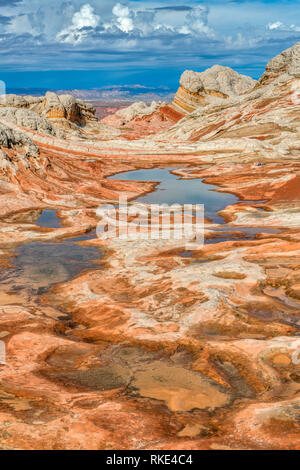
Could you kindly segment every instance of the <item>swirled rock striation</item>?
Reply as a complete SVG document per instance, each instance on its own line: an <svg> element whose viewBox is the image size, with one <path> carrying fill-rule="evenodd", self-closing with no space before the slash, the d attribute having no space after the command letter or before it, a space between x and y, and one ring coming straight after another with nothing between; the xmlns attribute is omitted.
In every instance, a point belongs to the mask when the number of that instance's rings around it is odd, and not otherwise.
<svg viewBox="0 0 300 470"><path fill-rule="evenodd" d="M216 65L200 73L200 72L185 70L180 79L180 87L174 98L173 105L177 110L185 113L189 113L202 106L204 106L212 102L214 97L224 99L242 94L248 91L255 86L256 82L250 77L242 75L228 67Z"/></svg>

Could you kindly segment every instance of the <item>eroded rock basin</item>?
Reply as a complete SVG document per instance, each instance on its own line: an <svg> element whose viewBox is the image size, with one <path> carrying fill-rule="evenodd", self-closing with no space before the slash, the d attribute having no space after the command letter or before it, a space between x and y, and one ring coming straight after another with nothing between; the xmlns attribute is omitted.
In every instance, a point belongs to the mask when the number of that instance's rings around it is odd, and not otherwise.
<svg viewBox="0 0 300 470"><path fill-rule="evenodd" d="M291 355L300 344L297 331L298 315L299 270L294 254L299 249L295 230L287 230L278 223L268 223L274 216L274 208L266 206L263 193L254 203L250 198L238 198L217 184L204 184L201 172L209 172L200 166L192 171L201 177L189 179L189 171L174 166L116 174L103 182L109 200L127 191L131 200L148 203L205 203L207 211L205 246L196 252L187 252L167 240L150 242L111 240L105 242L96 238L95 227L98 221L94 202L87 210L81 203L79 209L55 210L53 204L45 210L6 217L4 230L15 228L16 234L28 233L28 241L11 245L8 265L1 270L0 317L1 336L8 344L9 365L0 389L0 414L14 416L6 429L15 438L4 440L7 446L55 448L123 448L150 447L167 448L262 447L266 445L247 439L247 432L241 438L233 426L234 419L242 427L244 412L255 403L271 403L274 408L266 420L267 429L276 414L276 403L299 394L299 366L292 363ZM261 223L254 226L235 223L226 215L246 212ZM61 429L61 418L66 422L67 433L49 440L49 427ZM45 431L34 441L38 422L43 422ZM76 438L74 429L79 429L85 440ZM19 433L15 418L22 421L22 433ZM25 364L30 364L30 371L24 375ZM152 181L161 183L154 189ZM179 179L178 172L184 173L184 178ZM106 255L102 265L102 254L105 250ZM273 429L280 429L280 422Z"/></svg>
<svg viewBox="0 0 300 470"><path fill-rule="evenodd" d="M59 379L66 385L77 385L84 389L101 390L109 390L120 389L125 396L139 398L148 398L162 402L171 412L185 412L202 409L210 410L228 405L232 399L232 394L229 390L198 372L189 369L187 360L183 361L178 353L169 358L162 353L143 350L136 347L118 346L106 349L104 353L100 354L100 358L103 362L103 366L87 369L75 370L70 367L72 362L72 352L67 360L66 353L58 351L49 357L48 362L53 368L46 373L50 377ZM59 366L62 368L60 373L55 367Z"/></svg>
<svg viewBox="0 0 300 470"><path fill-rule="evenodd" d="M139 197L135 200L147 204L178 204L182 205L187 204L200 204L204 205L205 211L205 216L209 218L214 222L219 223L223 223L223 218L218 215L218 211L220 211L229 205L235 204L239 200L235 195L216 191L219 189L217 186L206 184L199 178L186 180L171 172L177 169L169 167L170 168L160 168L141 170L126 172L114 175L108 179L128 181L146 181L159 182L154 191L144 196Z"/></svg>
<svg viewBox="0 0 300 470"><path fill-rule="evenodd" d="M6 290L6 297L21 290L24 290L33 294L40 294L50 289L53 285L67 281L75 277L85 270L97 268L96 263L99 259L99 249L91 246L84 246L78 243L95 237L94 233L60 240L54 240L50 242L44 241L27 242L15 247L9 268L0 272L1 291ZM42 227L52 229L61 228L61 220L57 215L55 210L44 210L36 220L37 227Z"/></svg>
<svg viewBox="0 0 300 470"><path fill-rule="evenodd" d="M184 204L203 205L204 209L204 216L214 224L220 224L222 227L214 227L214 233L205 236L205 244L233 241L240 238L245 239L254 238L261 233L274 234L281 233L280 229L272 228L264 225L262 219L260 227L234 227L226 224L224 218L219 213L228 206L232 206L240 202L251 204L253 201L242 201L233 194L220 191L220 187L203 182L203 178L188 178L189 170L185 168L180 168L179 175L175 173L178 168L170 167L164 168L145 169L120 173L107 178L113 180L125 181L158 182L154 190L147 194L134 199L138 202L149 205L154 204L165 204L169 205L178 204L183 206ZM256 218L263 217L261 214L257 214ZM254 201L257 204L265 201ZM187 177L182 179L182 173ZM258 210L263 211L260 207Z"/></svg>
<svg viewBox="0 0 300 470"><path fill-rule="evenodd" d="M300 271L299 48L298 44L271 60L256 87L234 98L202 93L196 98L183 84L174 102L149 115L129 119L132 131L124 133L95 121L92 108L79 101L50 94L33 105L26 99L13 97L10 107L1 108L0 200L0 339L5 343L6 361L0 367L0 449L56 450L215 449L300 449L299 409L300 405ZM118 238L97 238L94 233L98 224L106 231L97 211L98 205L111 203L117 206L121 195L131 202L204 203L206 207L205 244L191 252L170 238L129 240ZM175 108L188 101L197 110L183 117ZM75 124L80 112L86 123Z"/></svg>

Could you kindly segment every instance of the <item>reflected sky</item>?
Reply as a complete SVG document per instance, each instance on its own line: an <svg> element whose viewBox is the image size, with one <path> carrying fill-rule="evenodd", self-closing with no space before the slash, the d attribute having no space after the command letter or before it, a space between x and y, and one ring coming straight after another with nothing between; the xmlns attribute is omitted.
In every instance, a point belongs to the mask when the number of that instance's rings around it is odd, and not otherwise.
<svg viewBox="0 0 300 470"><path fill-rule="evenodd" d="M219 187L212 185L203 183L202 179L184 180L169 172L174 168L158 169L149 169L125 172L110 177L109 179L132 181L156 181L160 182L155 191L146 195L140 197L135 200L149 204L192 204L204 204L205 208L205 216L218 223L223 222L223 218L218 216L217 212L223 209L228 205L234 204L240 200L234 195L215 191Z"/></svg>

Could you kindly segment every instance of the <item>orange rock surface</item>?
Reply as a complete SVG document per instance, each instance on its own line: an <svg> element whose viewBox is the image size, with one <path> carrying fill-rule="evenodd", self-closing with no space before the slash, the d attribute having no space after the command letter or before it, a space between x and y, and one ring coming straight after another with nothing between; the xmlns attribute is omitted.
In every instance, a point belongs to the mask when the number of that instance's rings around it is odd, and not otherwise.
<svg viewBox="0 0 300 470"><path fill-rule="evenodd" d="M103 140L97 132L84 137L70 128L65 138L0 118L0 338L6 345L6 362L0 365L0 428L2 449L115 449L299 449L300 366L299 362L300 206L299 177L300 123L297 70L285 64L285 71L271 80L269 75L244 97L204 107L185 117L166 130L162 114L169 124L180 118L167 106L145 119L132 123L133 131L124 138L114 136ZM157 182L123 181L106 177L125 171L156 168L176 167L173 173L186 180L201 178L206 183L218 186L218 191L235 194L240 200L220 211L224 224L205 220L205 245L186 256L177 240L127 240L97 237L94 230L102 224L97 209L101 203L117 202L121 194L131 200L155 190ZM40 222L43 211L55 211L56 217L48 227ZM161 131L144 139L136 139L155 130Z"/></svg>

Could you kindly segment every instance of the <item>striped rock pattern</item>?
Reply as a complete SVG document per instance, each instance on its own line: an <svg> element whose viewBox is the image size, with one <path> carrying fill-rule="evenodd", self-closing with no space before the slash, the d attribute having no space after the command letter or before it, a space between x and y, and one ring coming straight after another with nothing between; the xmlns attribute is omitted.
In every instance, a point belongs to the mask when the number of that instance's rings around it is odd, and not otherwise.
<svg viewBox="0 0 300 470"><path fill-rule="evenodd" d="M242 94L254 87L256 81L249 77L239 74L228 67L224 67L219 65L216 65L201 73L186 70L182 75L180 81L180 87L176 94L172 105L177 110L185 113L189 113L200 107L206 106L208 104L215 101L215 98L224 99Z"/></svg>

